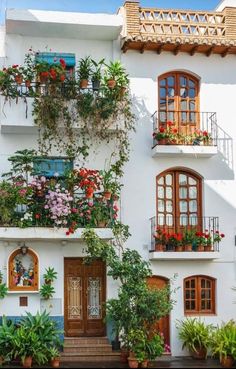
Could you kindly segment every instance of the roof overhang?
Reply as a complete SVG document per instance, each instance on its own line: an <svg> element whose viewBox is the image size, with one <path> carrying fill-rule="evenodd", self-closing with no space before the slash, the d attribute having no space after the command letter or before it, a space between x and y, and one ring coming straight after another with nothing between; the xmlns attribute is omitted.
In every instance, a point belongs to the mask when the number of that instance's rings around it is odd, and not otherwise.
<svg viewBox="0 0 236 369"><path fill-rule="evenodd" d="M86 13L64 12L38 10L8 9L6 12L6 34L15 34L24 36L39 37L53 37L82 39L105 40L116 40L119 36L121 32L123 24L123 20L121 15L98 14Z"/></svg>

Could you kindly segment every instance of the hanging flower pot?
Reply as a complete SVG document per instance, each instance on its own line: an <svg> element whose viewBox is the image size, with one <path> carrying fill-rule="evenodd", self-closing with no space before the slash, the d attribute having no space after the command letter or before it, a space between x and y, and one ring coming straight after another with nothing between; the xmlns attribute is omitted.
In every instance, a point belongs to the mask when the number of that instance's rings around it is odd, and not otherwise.
<svg viewBox="0 0 236 369"><path fill-rule="evenodd" d="M88 80L86 79L81 79L80 82L80 88L82 89L86 89L88 86Z"/></svg>
<svg viewBox="0 0 236 369"><path fill-rule="evenodd" d="M15 80L18 85L21 85L23 83L23 79L22 75L19 74L15 76Z"/></svg>
<svg viewBox="0 0 236 369"><path fill-rule="evenodd" d="M109 191L104 191L103 196L106 200L110 200L111 198L112 193Z"/></svg>
<svg viewBox="0 0 236 369"><path fill-rule="evenodd" d="M110 89L114 89L116 85L116 81L111 79L107 81L107 85Z"/></svg>

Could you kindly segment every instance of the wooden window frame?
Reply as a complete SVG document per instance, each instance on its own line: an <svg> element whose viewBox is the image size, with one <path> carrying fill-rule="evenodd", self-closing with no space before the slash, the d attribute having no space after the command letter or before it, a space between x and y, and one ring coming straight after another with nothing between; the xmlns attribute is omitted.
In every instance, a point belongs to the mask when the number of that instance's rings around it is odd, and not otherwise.
<svg viewBox="0 0 236 369"><path fill-rule="evenodd" d="M158 109L159 115L162 110L160 104L161 96L160 89L165 86L161 86L161 81L170 77L174 77L174 86L173 86L175 93L173 97L169 98L167 93L166 98L165 96L166 101L170 100L174 100L174 109L169 111L168 107L168 103L166 103L166 110L163 110L163 112L174 112L175 120L175 125L179 131L183 130L186 134L190 133L191 129L199 129L200 127L200 79L194 75L190 73L182 71L171 71L163 74L158 77ZM189 96L186 98L181 97L179 93L180 89L180 77L185 77L188 81L193 80L196 85L196 94L195 98L190 98ZM188 117L191 112L195 112L197 114L196 123L192 123L188 122L187 124L181 124L181 120L177 114L181 111L186 112ZM188 103L188 109L184 110L180 110L180 103L181 99L185 99ZM195 100L195 110L191 111L189 108L189 100ZM160 119L158 119L159 127L166 127L166 124L160 123ZM185 88L189 89L189 83ZM168 84L164 87L168 89ZM190 129L187 128L190 127Z"/></svg>
<svg viewBox="0 0 236 369"><path fill-rule="evenodd" d="M35 252L31 249L28 249L27 254L28 254L33 258L34 262L34 282L33 286L15 286L13 282L13 278L14 264L13 262L15 257L19 254L21 254L21 249L17 249L10 255L8 263L8 287L10 292L13 291L13 292L24 291L24 292L31 291L38 291L39 289L39 262L38 257Z"/></svg>
<svg viewBox="0 0 236 369"><path fill-rule="evenodd" d="M172 187L172 202L173 202L172 206L173 212L172 210L173 220L173 231L178 231L181 227L175 222L180 218L180 213L178 207L178 201L180 201L179 194L179 188L180 188L178 179L180 174L185 174L188 178L189 176L195 179L197 183L196 188L197 186L197 212L199 220L200 220L198 226L200 231L202 227L202 223L201 225L203 203L202 196L202 177L197 173L188 169L179 167L177 168L169 169L163 172L156 176L156 206L157 224L158 222L158 217L160 213L158 211L158 202L159 198L158 193L158 186L163 186L164 188L168 187ZM158 180L162 177L166 177L168 174L172 176L172 185L167 186L165 182L164 185L159 185ZM167 213L165 208L163 213L166 219ZM163 200L166 201L168 200L165 195ZM192 199L188 198L186 199L188 202ZM164 227L168 226L165 221ZM188 216L191 214L187 211ZM187 183L186 187L188 188L189 186Z"/></svg>
<svg viewBox="0 0 236 369"><path fill-rule="evenodd" d="M185 316L196 315L216 315L216 279L212 277L203 275L193 275L195 276L191 276L184 279L184 286L183 290L184 296L184 314ZM209 281L211 285L210 292L211 290L211 298L209 299L211 302L211 309L202 309L201 305L202 301L201 293L203 289L201 286L201 282L202 280ZM195 288L194 288L196 292L195 297L195 299L190 299L186 299L186 282L190 281L191 283L191 280L195 280ZM188 300L191 301L189 300L195 301L195 309L193 310L186 309L186 303ZM190 290L191 292L191 287Z"/></svg>

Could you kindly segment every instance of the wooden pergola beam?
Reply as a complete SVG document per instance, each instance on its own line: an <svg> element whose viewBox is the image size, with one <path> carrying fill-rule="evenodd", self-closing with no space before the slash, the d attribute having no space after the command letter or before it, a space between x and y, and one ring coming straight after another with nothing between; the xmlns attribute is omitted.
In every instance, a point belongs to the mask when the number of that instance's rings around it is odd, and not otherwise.
<svg viewBox="0 0 236 369"><path fill-rule="evenodd" d="M196 45L191 49L190 54L192 56L196 53L199 47L199 45Z"/></svg>
<svg viewBox="0 0 236 369"><path fill-rule="evenodd" d="M224 51L225 52L221 53L221 57L223 58L227 56L229 52L230 48L231 47L227 47Z"/></svg>
<svg viewBox="0 0 236 369"><path fill-rule="evenodd" d="M159 44L157 50L157 54L159 54L160 55L163 49L163 44Z"/></svg>
<svg viewBox="0 0 236 369"><path fill-rule="evenodd" d="M206 56L208 57L213 53L214 47L215 46L213 46L209 47L209 48L206 52Z"/></svg>
<svg viewBox="0 0 236 369"><path fill-rule="evenodd" d="M177 54L179 53L181 49L181 45L177 45L175 49L173 50L173 54L175 55L179 55Z"/></svg>

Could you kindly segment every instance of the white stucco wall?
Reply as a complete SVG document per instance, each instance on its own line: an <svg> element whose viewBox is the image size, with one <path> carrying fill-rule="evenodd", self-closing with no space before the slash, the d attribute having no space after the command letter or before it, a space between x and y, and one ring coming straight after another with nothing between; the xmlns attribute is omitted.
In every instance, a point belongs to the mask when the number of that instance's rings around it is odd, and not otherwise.
<svg viewBox="0 0 236 369"><path fill-rule="evenodd" d="M220 216L220 228L227 236L220 245L220 260L209 261L152 261L153 274L170 278L177 272L178 276L174 283L174 287L180 287L175 296L177 302L171 314L171 346L173 355L181 355L181 349L175 326L175 320L183 318L183 280L186 276L203 274L217 278L217 287L216 316L205 317L206 321L216 323L236 317L236 310L233 302L236 297L231 287L236 284L236 248L234 244L234 238L236 234L236 214L235 167L229 167L220 154L212 158L151 158L152 136L152 122L150 117L157 108L157 77L166 72L174 70L186 70L199 76L201 82L200 89L200 111L217 112L218 124L236 141L236 106L235 102L236 90L235 56L222 57L213 55L209 57L197 54L191 56L181 53L174 57L171 53L157 54L153 52L140 53L129 51L125 54L120 53L119 42L48 38L36 37L32 38L13 35L8 35L6 41L6 56L4 61L6 65L23 62L25 52L32 46L36 50L45 51L45 46L55 52L71 52L76 54L76 60L89 54L94 59L120 57L130 76L131 82L131 90L137 122L137 132L131 135L131 154L129 163L125 166L125 174L123 179L124 187L121 200L121 216L124 223L129 224L132 235L127 246L137 249L145 258L149 259L150 235L150 218L155 215L156 204L155 199L155 179L158 174L169 168L180 166L195 170L204 178L203 199L204 216ZM60 275L55 284L56 290L55 298L61 298L63 303L63 256L82 256L82 244L70 244L63 246L60 242L33 242L29 245L39 254L41 274L49 266L54 266ZM18 149L36 147L37 138L35 134L0 134L0 173L8 170L7 158ZM0 314L19 315L25 310L18 307L18 294L10 294L0 305ZM99 149L99 156L91 155L87 164L93 167L104 168L104 163L112 148L105 145ZM0 269L6 270L7 256L18 246L12 242L8 245L0 243ZM39 295L31 294L27 311L35 312L40 308ZM108 298L115 294L114 281L108 280Z"/></svg>

